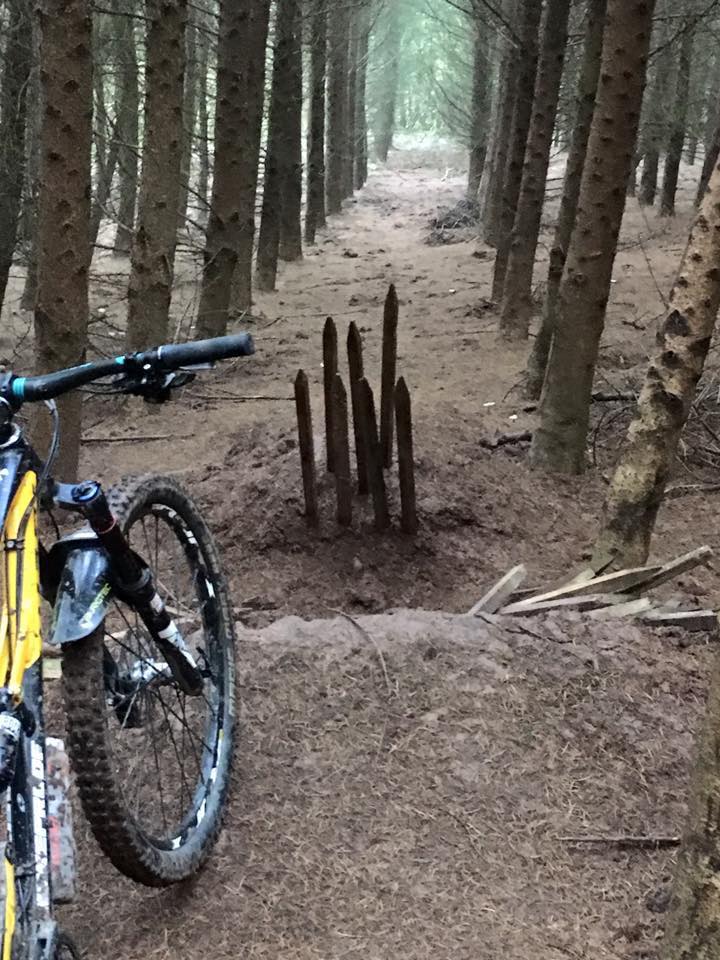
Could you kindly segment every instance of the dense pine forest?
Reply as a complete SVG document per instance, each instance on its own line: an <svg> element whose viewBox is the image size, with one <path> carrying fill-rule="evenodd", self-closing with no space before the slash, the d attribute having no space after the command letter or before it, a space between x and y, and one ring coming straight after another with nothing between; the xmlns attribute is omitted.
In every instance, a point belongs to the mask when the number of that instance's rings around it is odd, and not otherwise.
<svg viewBox="0 0 720 960"><path fill-rule="evenodd" d="M720 517L720 367L715 330L720 301L720 1L707 0L0 0L0 364L18 374L42 373L172 343L250 332L257 352L199 377L165 406L87 388L59 400L63 437L55 473L64 480L162 472L182 477L202 505L221 547L236 607L246 743L240 745L236 793L217 857L191 888L169 893L130 890L107 870L79 827L82 899L64 911L88 957L388 958L583 957L703 960L720 953L720 675L717 670ZM41 457L50 440L50 417L34 411L27 423Z"/></svg>

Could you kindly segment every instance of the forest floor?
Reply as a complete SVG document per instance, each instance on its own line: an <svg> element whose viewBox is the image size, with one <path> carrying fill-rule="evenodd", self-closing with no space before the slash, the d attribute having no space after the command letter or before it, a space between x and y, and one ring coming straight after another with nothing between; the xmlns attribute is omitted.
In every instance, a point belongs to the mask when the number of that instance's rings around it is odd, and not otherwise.
<svg viewBox="0 0 720 960"><path fill-rule="evenodd" d="M528 469L525 444L488 451L479 441L534 425L521 394L528 345L509 346L497 338L497 313L488 300L494 258L467 227L438 237L430 221L463 196L463 168L459 152L416 143L397 150L298 263L282 266L277 294L259 296L252 320L241 324L256 336L257 356L225 365L165 408L95 400L89 404L82 470L107 482L127 473L162 471L180 474L208 512L247 631L242 650L246 721L240 761L240 783L219 859L190 890L162 893L130 890L82 841L81 874L86 900L68 911L68 922L92 956L146 957L423 958L495 956L501 947L512 958L610 957L653 956L659 921L651 895L667 877L667 854L571 851L547 838L562 832L679 832L689 746L708 671L707 645L627 627L614 633L619 652L600 670L595 658L608 638L586 640L590 655L579 674L559 669L573 660L541 627L527 662L512 661L522 681L515 687L467 644L427 664L417 639L386 661L405 683L389 710L374 650L354 651L354 667L319 643L296 652L288 629L285 643L256 632L283 617L323 618L340 609L356 616L407 608L463 613L508 567L524 562L539 586L575 570L592 551L608 478L632 408L626 403L595 404L589 470L582 478L552 478ZM310 377L318 448L323 431L321 331L327 314L337 321L342 344L351 319L362 329L369 380L378 388L382 306L389 282L396 283L400 301L399 365L413 396L421 532L417 538L375 534L367 506L360 508L352 530L339 532L332 518L331 486L322 478L323 524L315 533L304 523L292 386L299 367ZM667 221L628 202L596 388L626 391L639 385L690 226L696 167L684 169L679 216ZM717 547L716 496L700 488L716 477L716 374L710 372L702 415L689 433L673 482L694 488L663 506L652 551L663 560L704 543ZM428 783L443 780L462 737L454 726L433 740L412 718L446 709L466 673L477 679L465 692L486 722L471 776L461 773L462 800L445 797L447 819ZM120 352L128 262L103 255L95 260L92 299L94 343L106 352ZM181 265L172 314L180 327L197 304L197 266L188 255ZM716 608L720 578L714 564L679 581L685 597ZM303 755L334 768L318 792L304 792L294 780L293 767ZM28 318L15 311L0 338L0 359L11 356ZM428 839L422 850L392 846L391 835L416 829ZM469 865L474 849L491 845L495 870ZM387 743L412 742L392 772ZM503 802L486 798L493 777L502 780ZM348 684L325 684L327 671L338 670ZM27 342L12 359L16 367L29 360ZM574 717L556 738L552 731L568 711ZM585 627L568 624L567 635L576 641ZM544 280L547 231L537 276ZM465 866L451 872L446 861L457 856ZM504 830L521 822L505 847ZM366 863L359 853L378 843ZM468 784L478 795L469 807ZM480 892L490 882L498 895Z"/></svg>

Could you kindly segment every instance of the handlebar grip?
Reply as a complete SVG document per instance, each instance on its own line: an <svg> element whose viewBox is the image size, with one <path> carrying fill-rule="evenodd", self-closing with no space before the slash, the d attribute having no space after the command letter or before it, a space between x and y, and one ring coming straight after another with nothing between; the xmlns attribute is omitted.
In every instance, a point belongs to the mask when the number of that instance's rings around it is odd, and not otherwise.
<svg viewBox="0 0 720 960"><path fill-rule="evenodd" d="M157 349L157 358L162 368L166 370L175 370L181 367L213 362L236 357L244 357L253 355L255 351L253 339L250 334L239 334L193 342L165 345Z"/></svg>

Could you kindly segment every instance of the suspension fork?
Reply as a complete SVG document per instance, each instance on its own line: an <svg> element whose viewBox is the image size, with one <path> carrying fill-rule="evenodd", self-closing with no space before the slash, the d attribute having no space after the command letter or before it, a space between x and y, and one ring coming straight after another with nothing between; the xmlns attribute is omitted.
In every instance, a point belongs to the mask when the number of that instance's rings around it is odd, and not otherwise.
<svg viewBox="0 0 720 960"><path fill-rule="evenodd" d="M110 558L115 590L122 599L128 602L137 613L166 660L176 681L184 692L191 696L199 696L203 691L204 678L185 642L179 629L169 614L162 599L156 589L151 569L132 549L111 510L100 484L94 481L73 484L54 484L53 500L60 507L79 514L84 517Z"/></svg>

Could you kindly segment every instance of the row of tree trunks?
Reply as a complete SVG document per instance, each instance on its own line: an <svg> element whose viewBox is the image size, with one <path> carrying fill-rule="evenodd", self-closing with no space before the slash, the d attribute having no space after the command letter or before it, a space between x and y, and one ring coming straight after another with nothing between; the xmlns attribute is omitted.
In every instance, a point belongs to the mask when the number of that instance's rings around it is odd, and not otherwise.
<svg viewBox="0 0 720 960"><path fill-rule="evenodd" d="M534 434L531 450L532 461L549 469L569 473L581 472L585 465L590 397L625 201L626 188L631 173L644 88L654 9L654 0L608 0L600 80L580 192L576 222L559 291L557 324L540 409L540 424Z"/></svg>
<svg viewBox="0 0 720 960"><path fill-rule="evenodd" d="M500 322L500 328L503 338L511 340L527 338L532 314L532 279L539 236L551 150L567 44L570 0L548 0L543 19L542 42L533 102L531 125L527 141L521 186L509 252Z"/></svg>
<svg viewBox="0 0 720 960"><path fill-rule="evenodd" d="M533 343L527 371L526 392L529 399L538 400L540 396L556 322L559 289L577 212L581 182L595 106L600 71L607 0L589 0L582 66L579 79L576 116L568 157L561 203L552 247L540 329Z"/></svg>

